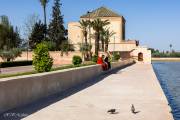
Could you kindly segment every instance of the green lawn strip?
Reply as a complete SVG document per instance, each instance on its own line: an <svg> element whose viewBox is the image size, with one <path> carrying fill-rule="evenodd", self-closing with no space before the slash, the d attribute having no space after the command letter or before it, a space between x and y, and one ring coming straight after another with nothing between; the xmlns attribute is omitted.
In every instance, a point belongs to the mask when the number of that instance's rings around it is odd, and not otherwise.
<svg viewBox="0 0 180 120"><path fill-rule="evenodd" d="M25 75L36 74L38 72L34 71L30 71L32 72L25 72L12 74L0 74L0 78L5 78L10 77L21 76Z"/></svg>
<svg viewBox="0 0 180 120"><path fill-rule="evenodd" d="M77 66L71 65L73 64L58 67L54 68L53 67L51 71L63 70L66 69L80 67L86 66L95 65L95 63L91 62L83 64ZM21 76L26 75L37 74L37 72L35 71L29 71L31 72L26 72L11 74L0 74L0 78L5 78L10 77Z"/></svg>

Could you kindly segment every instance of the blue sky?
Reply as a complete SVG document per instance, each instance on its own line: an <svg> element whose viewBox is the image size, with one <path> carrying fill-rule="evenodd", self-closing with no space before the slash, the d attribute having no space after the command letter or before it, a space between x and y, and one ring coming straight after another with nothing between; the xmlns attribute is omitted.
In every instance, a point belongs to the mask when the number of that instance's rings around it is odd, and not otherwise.
<svg viewBox="0 0 180 120"><path fill-rule="evenodd" d="M120 14L124 16L126 20L126 39L135 39L140 40L141 45L146 45L149 47L157 48L161 50L169 50L169 44L173 44L173 49L180 51L180 0L60 0L63 5L61 9L64 16L65 26L67 26L67 23L71 21L78 21L80 16L85 13L89 10L93 10L101 6L105 6ZM23 27L24 23L28 16L34 13L38 14L42 19L42 9L39 0L1 0L0 7L0 15L7 15L9 18L12 24L18 26L23 34ZM48 22L51 15L51 9L53 4L53 0L50 0L47 10L48 18Z"/></svg>

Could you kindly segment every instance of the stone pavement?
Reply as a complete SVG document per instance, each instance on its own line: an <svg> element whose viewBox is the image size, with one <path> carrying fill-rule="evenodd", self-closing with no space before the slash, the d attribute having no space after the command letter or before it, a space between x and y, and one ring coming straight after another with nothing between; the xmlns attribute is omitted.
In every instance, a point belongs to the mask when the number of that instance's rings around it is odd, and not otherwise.
<svg viewBox="0 0 180 120"><path fill-rule="evenodd" d="M170 112L170 108L167 101L165 96L155 75L153 69L151 65L140 64L136 64L126 68L118 71L102 79L102 80L95 84L70 96L65 98L39 110L38 110L24 119L25 120L172 120L173 118ZM131 114L131 104L134 104L136 111L140 112L136 114ZM112 108L118 109L116 114L108 114L107 111Z"/></svg>

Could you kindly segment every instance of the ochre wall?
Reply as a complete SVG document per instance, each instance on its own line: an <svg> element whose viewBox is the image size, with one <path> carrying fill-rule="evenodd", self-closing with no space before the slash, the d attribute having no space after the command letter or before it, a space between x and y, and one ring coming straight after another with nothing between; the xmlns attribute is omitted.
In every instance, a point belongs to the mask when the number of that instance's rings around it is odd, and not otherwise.
<svg viewBox="0 0 180 120"><path fill-rule="evenodd" d="M101 20L109 20L110 24L105 27L105 28L109 28L111 32L112 31L116 33L110 38L110 42L109 43L111 44L115 42L115 43L119 43L125 41L125 39L123 33L126 34L122 31L126 31L124 30L123 29L123 24L125 27L125 20L124 22L123 17L101 17ZM82 43L82 40L84 40L82 33L82 31L80 27L77 27L81 25L77 22L71 22L69 23L68 24L68 39L69 39L71 43L75 44L76 48L76 50L79 50L79 46L76 44L81 43ZM91 38L91 42L93 46L95 42L94 38ZM94 31L91 27L91 35L92 33L93 35ZM90 20L88 19L82 18L84 19L82 20ZM88 43L89 41L89 34L88 36ZM92 21L95 19L89 19ZM93 48L94 50L94 47Z"/></svg>
<svg viewBox="0 0 180 120"><path fill-rule="evenodd" d="M56 65L67 64L71 64L72 62L72 58L74 55L78 55L81 56L82 55L79 51L69 52L68 51L68 55L65 54L65 52L62 58L61 53L60 51L50 51L50 56L53 58L55 66ZM33 53L32 52L28 52L28 58L27 56L27 52L22 52L21 57L18 57L14 60L16 61L25 60L29 59L27 60L32 60L32 55ZM2 62L2 60L0 57L0 62Z"/></svg>

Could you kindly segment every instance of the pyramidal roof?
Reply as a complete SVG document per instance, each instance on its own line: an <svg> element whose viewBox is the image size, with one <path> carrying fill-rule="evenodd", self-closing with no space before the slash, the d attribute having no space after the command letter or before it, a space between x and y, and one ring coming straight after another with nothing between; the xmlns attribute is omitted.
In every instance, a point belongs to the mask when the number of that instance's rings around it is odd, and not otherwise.
<svg viewBox="0 0 180 120"><path fill-rule="evenodd" d="M92 11L92 12L86 14L81 16L81 18L89 18L102 17L122 17L122 16L105 7L101 7L97 9Z"/></svg>

